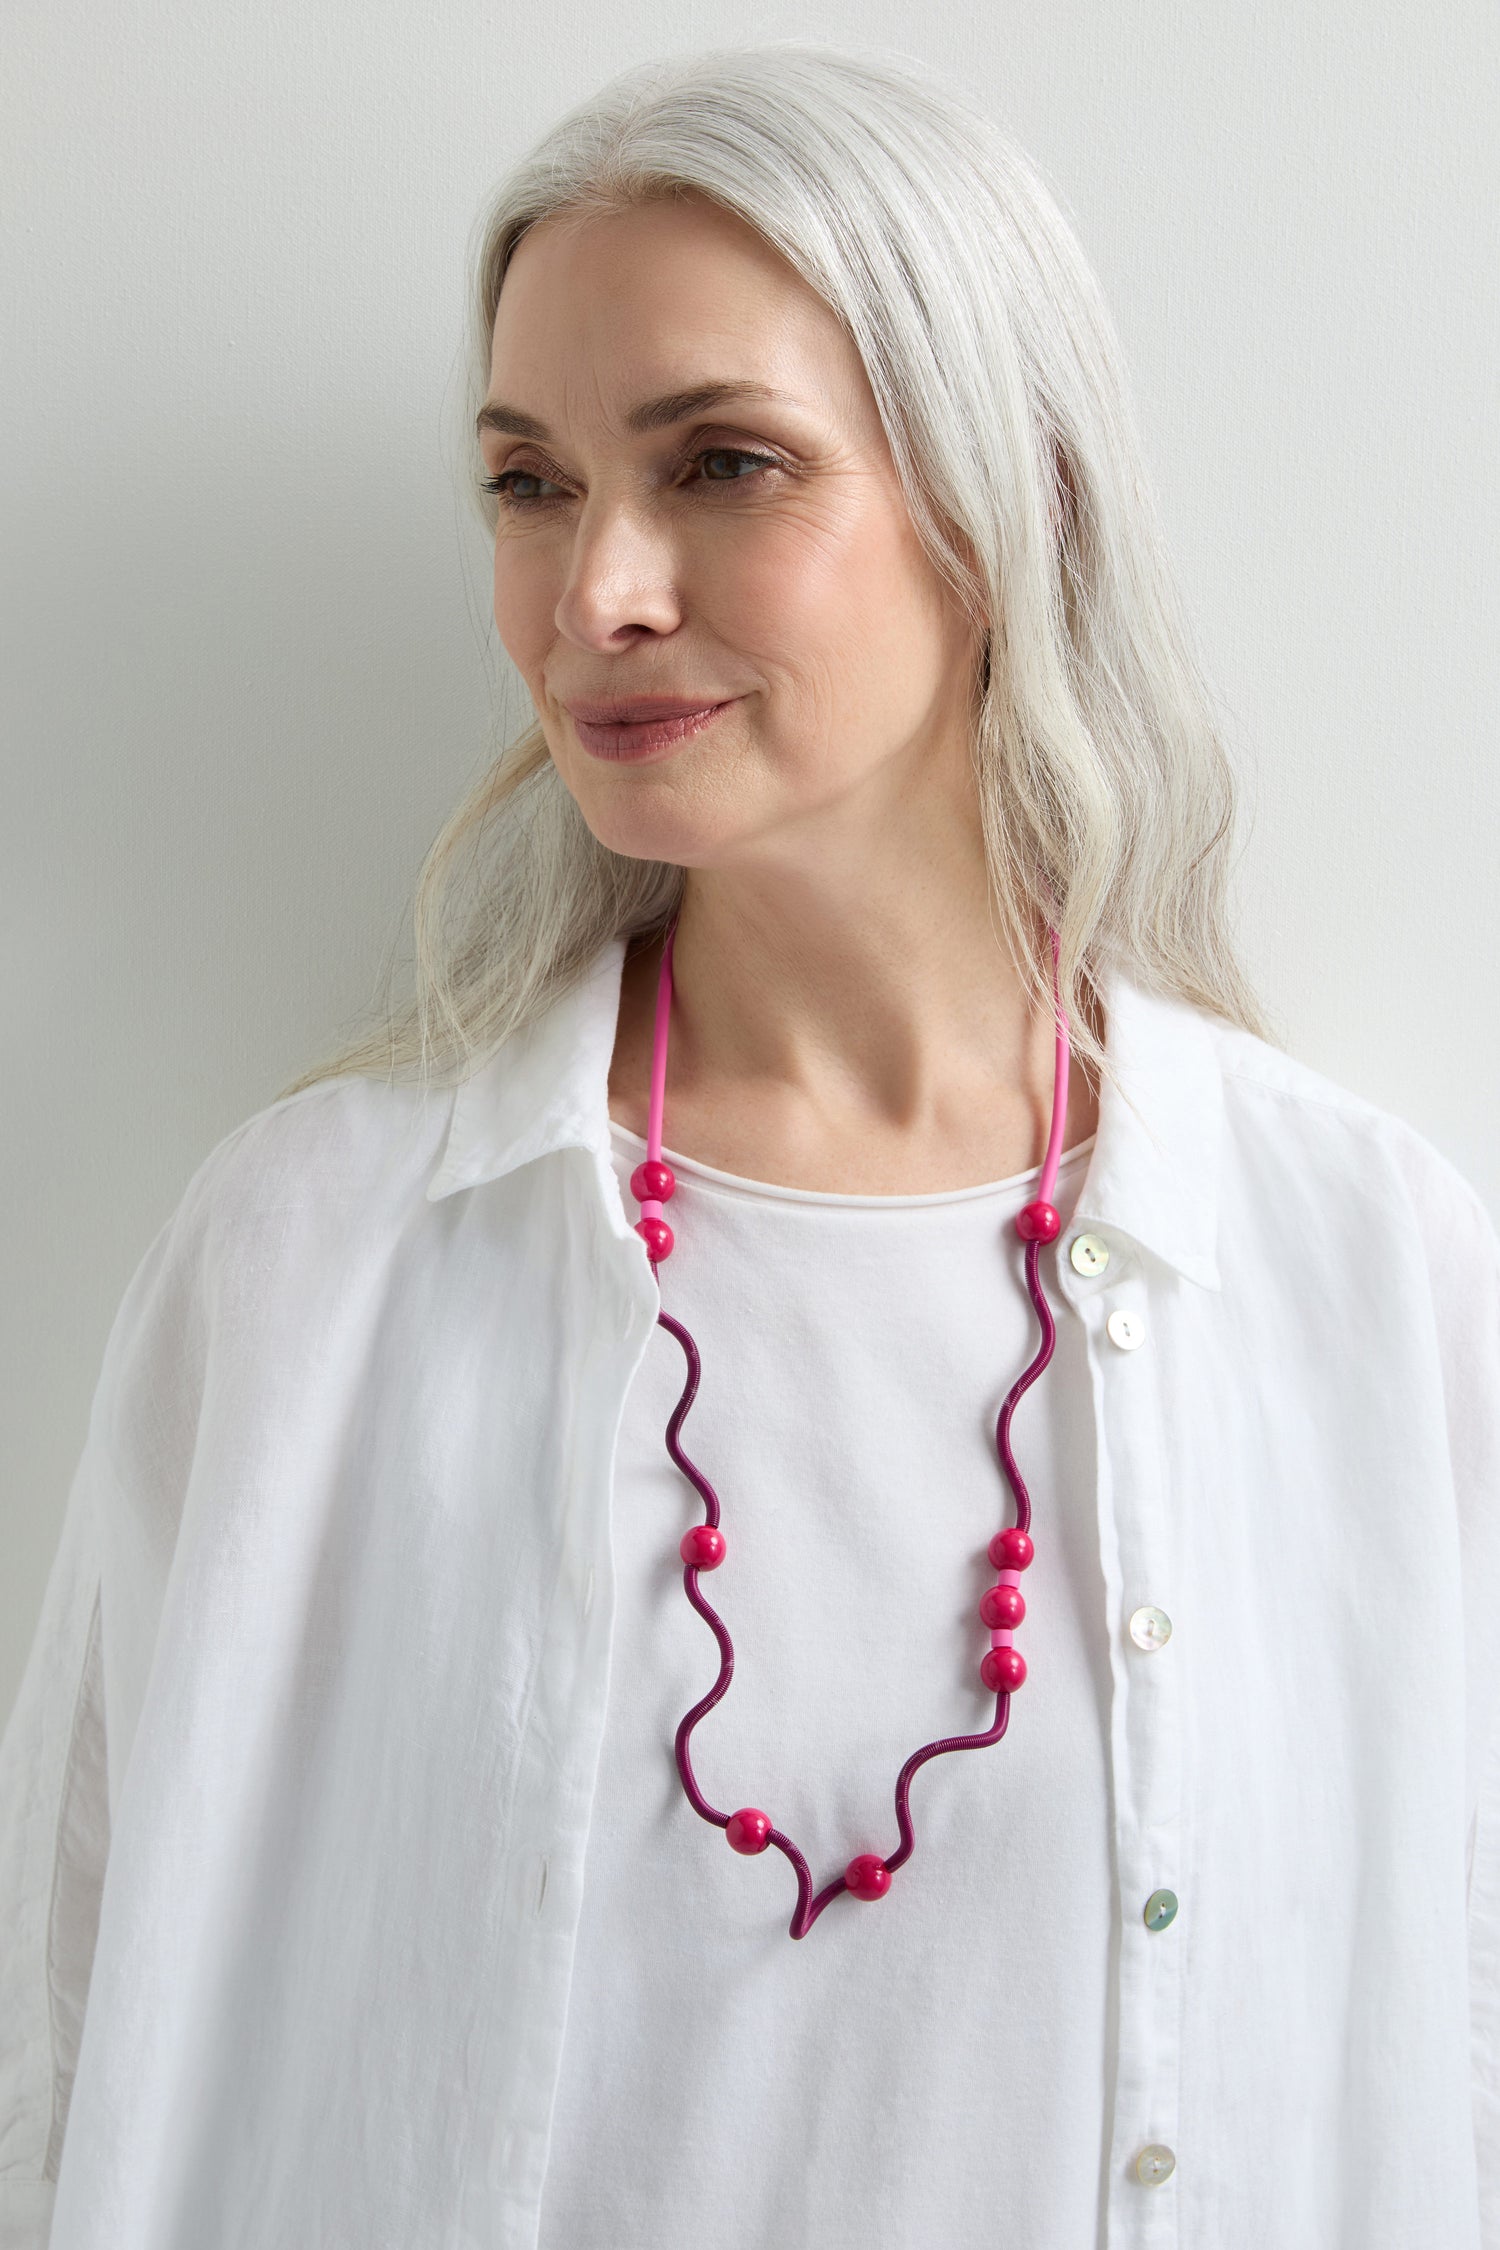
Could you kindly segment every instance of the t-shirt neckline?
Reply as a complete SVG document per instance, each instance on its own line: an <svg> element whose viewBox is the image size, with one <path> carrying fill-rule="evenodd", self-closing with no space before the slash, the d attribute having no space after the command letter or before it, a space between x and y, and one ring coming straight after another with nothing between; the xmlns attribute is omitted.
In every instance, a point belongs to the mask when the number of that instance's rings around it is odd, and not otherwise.
<svg viewBox="0 0 1500 2250"><path fill-rule="evenodd" d="M800 1189L729 1172L684 1155L663 1144L662 1155L674 1171L692 1178L710 1192L753 1196L776 1201L844 1207L890 1209L938 1206L988 1198L1009 1197L1040 1179L1041 1164L1007 1177L956 1189L912 1195L871 1195ZM610 1116L611 1139L637 1161L646 1154L646 1140ZM1059 1165L1060 1176L1093 1149L1094 1134L1062 1153Z"/></svg>

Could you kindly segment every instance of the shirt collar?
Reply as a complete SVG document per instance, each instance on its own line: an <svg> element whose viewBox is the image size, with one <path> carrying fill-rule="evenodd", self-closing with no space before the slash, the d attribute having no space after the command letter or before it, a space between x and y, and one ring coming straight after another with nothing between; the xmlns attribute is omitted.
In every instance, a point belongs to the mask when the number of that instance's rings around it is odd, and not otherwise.
<svg viewBox="0 0 1500 2250"><path fill-rule="evenodd" d="M1097 1136L1073 1218L1127 1235L1186 1278L1212 1290L1221 1286L1216 1259L1217 1188L1222 1122L1222 1074L1210 1016L1187 1002L1148 991L1117 966L1101 976L1107 1045L1121 1083L1101 1087ZM610 1155L608 1088L627 940L621 935L607 941L585 971L544 1013L502 1043L455 1088L445 1149L425 1194L430 1202L497 1178L549 1152L572 1144L591 1150L605 1171Z"/></svg>
<svg viewBox="0 0 1500 2250"><path fill-rule="evenodd" d="M1118 1073L1119 1085L1101 1085L1097 1137L1072 1218L1127 1236L1184 1277L1212 1291L1221 1288L1217 1259L1218 1192L1223 1124L1223 1074L1213 1017L1184 1000L1148 990L1118 965L1101 975L1106 1047Z"/></svg>
<svg viewBox="0 0 1500 2250"><path fill-rule="evenodd" d="M506 1039L456 1087L444 1154L425 1192L429 1201L493 1180L555 1149L576 1144L603 1156L609 1152L608 1075L613 1053L627 940L622 935L607 941L579 978L540 1015Z"/></svg>

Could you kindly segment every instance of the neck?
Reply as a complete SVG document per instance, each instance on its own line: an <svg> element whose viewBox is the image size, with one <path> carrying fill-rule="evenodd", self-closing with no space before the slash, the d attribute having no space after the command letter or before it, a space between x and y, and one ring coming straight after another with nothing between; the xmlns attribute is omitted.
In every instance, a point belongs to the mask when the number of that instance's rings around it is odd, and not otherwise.
<svg viewBox="0 0 1500 2250"><path fill-rule="evenodd" d="M665 1147L725 1170L779 1184L837 1193L934 1193L1010 1176L1041 1164L1050 1130L1055 1048L1054 1018L1031 1005L995 930L981 855L937 869L928 883L840 881L827 865L806 876L737 869L689 870L675 937L664 1131ZM653 1025L663 942L657 937L626 961L609 1087L612 1117L642 1136L646 1132ZM1074 1062L1063 1141L1065 1151L1090 1136L1097 1122L1097 1090ZM1050 946L1039 923L1034 938L1050 979Z"/></svg>

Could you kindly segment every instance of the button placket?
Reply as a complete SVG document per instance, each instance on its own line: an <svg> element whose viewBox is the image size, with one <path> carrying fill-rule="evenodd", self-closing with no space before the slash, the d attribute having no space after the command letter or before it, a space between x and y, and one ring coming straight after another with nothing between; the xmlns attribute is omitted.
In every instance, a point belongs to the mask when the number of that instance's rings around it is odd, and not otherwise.
<svg viewBox="0 0 1500 2250"><path fill-rule="evenodd" d="M1181 1865L1181 1669L1169 1647L1175 1601L1173 1496L1167 1485L1168 1460L1151 1336L1169 1310L1132 1239L1086 1222L1068 1234L1059 1283L1085 1325L1093 1380L1099 1467L1100 1536L1113 1685L1110 1733L1118 1891L1125 1928L1117 1956L1116 2083L1111 2172L1127 2199L1167 2181L1175 2171L1179 2089L1182 1948L1170 1928L1180 1907L1161 1879ZM1137 2238L1125 2204L1115 2221L1122 2242Z"/></svg>

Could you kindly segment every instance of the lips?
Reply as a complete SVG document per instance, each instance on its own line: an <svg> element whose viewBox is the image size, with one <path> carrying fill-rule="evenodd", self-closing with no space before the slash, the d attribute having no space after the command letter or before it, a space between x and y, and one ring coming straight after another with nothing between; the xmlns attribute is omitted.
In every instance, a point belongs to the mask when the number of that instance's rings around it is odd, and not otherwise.
<svg viewBox="0 0 1500 2250"><path fill-rule="evenodd" d="M689 698L637 698L611 705L569 706L575 732L583 748L599 759L636 763L671 755L676 747L717 724L723 713L740 699L732 698L705 704ZM591 709L622 712L628 715L594 720L585 715Z"/></svg>
<svg viewBox="0 0 1500 2250"><path fill-rule="evenodd" d="M713 694L695 696L669 697L644 697L594 703L583 701L568 702L565 707L575 719L596 725L629 725L649 721L693 716L726 700Z"/></svg>

